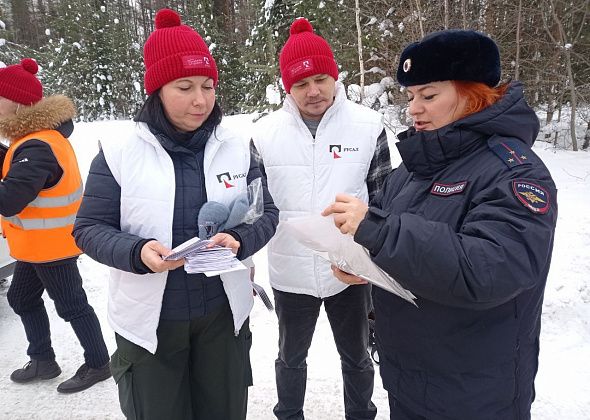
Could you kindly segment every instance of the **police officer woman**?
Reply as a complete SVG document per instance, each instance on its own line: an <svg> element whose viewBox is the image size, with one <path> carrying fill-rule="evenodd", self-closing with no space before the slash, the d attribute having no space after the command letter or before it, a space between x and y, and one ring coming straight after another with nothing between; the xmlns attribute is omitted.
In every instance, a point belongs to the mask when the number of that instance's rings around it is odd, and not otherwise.
<svg viewBox="0 0 590 420"><path fill-rule="evenodd" d="M392 419L528 419L534 395L534 379L537 372L542 301L550 263L557 215L556 188L547 168L531 149L539 130L539 120L523 98L522 86L517 82L500 85L500 62L498 48L490 38L474 31L450 30L433 33L406 47L401 56L397 76L399 83L406 88L413 127L397 137L403 164L388 177L384 187L369 207L352 197L341 195L323 213L333 215L336 225L369 251L374 262L417 296L417 307L379 288L373 288L381 376L389 396ZM336 276L344 282L355 282L355 278L334 268Z"/></svg>

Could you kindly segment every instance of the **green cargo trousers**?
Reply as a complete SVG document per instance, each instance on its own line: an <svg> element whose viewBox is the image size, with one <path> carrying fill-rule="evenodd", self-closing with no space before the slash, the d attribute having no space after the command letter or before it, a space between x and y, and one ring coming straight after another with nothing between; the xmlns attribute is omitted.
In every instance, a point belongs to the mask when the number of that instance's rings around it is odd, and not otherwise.
<svg viewBox="0 0 590 420"><path fill-rule="evenodd" d="M253 383L249 354L252 338L247 319L238 336L234 335L233 318L228 304L212 313L190 321L160 321L157 332L158 340L157 352L153 354L116 334L117 349L111 357L111 369L119 390L119 398L122 411L127 419L156 420L242 420L246 419L248 388Z"/></svg>

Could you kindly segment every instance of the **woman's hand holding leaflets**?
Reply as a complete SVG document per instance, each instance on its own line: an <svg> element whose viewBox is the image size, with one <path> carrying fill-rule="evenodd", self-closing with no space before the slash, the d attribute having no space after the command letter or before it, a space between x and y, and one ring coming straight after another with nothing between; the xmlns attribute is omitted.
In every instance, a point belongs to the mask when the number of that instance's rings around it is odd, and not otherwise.
<svg viewBox="0 0 590 420"><path fill-rule="evenodd" d="M163 260L163 258L171 253L171 250L156 240L153 240L146 243L141 250L141 259L146 266L156 273L173 270L185 264L184 258L179 260Z"/></svg>
<svg viewBox="0 0 590 420"><path fill-rule="evenodd" d="M333 215L334 221L337 228L344 234L349 234L354 235L360 223L364 218L368 210L367 204L358 198L344 194L337 194L335 201L322 212L322 216Z"/></svg>
<svg viewBox="0 0 590 420"><path fill-rule="evenodd" d="M240 242L235 239L232 235L225 233L218 233L209 239L213 242L207 246L210 248L216 246L226 247L231 249L233 253L237 255L238 250L240 246Z"/></svg>

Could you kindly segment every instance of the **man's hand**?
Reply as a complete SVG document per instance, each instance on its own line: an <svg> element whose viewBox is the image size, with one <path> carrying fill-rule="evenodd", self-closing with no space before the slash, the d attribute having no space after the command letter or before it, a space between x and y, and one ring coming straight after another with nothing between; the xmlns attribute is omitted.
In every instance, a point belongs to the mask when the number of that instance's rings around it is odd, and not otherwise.
<svg viewBox="0 0 590 420"><path fill-rule="evenodd" d="M224 247L230 248L234 254L237 254L238 250L240 246L240 242L235 239L232 235L225 233L218 233L209 239L213 242L207 246L212 247L218 245Z"/></svg>
<svg viewBox="0 0 590 420"><path fill-rule="evenodd" d="M153 271L157 273L173 270L185 264L185 259L174 261L164 261L162 258L170 254L172 251L156 240L148 241L142 248L140 253L142 262Z"/></svg>
<svg viewBox="0 0 590 420"><path fill-rule="evenodd" d="M345 272L336 267L337 266L332 265L331 268L335 277L342 282L351 285L358 285L367 284L367 281L359 277Z"/></svg>
<svg viewBox="0 0 590 420"><path fill-rule="evenodd" d="M349 234L354 235L360 223L364 218L368 210L367 204L358 198L344 194L337 194L335 201L322 212L322 216L335 215L333 216L336 227L344 234Z"/></svg>

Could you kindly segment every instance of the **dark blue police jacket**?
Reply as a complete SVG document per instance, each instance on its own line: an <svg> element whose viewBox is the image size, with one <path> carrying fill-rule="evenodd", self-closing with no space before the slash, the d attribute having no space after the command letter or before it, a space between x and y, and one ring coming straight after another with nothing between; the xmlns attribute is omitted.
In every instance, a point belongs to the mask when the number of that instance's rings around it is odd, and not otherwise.
<svg viewBox="0 0 590 420"><path fill-rule="evenodd" d="M492 106L435 131L417 132L413 129L401 134L397 146L404 162L390 175L355 234L355 240L369 250L374 262L417 296L417 307L382 289L374 288L377 339L385 388L404 406L427 419L528 419L534 394L533 382L537 371L542 300L550 263L557 213L556 188L548 170L531 148L539 129L538 118L523 98L521 86L514 82L504 97Z"/></svg>

